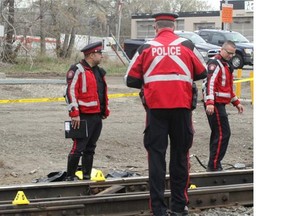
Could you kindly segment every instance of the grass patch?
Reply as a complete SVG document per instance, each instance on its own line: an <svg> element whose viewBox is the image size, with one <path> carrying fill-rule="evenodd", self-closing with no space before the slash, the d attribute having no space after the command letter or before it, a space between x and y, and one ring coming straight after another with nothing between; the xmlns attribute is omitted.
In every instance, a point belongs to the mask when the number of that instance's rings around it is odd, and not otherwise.
<svg viewBox="0 0 288 216"><path fill-rule="evenodd" d="M124 66L122 62L119 61L121 60L115 60L103 59L105 60L101 63L101 67L102 67L106 70L107 74L108 77L109 75L116 76L124 76L126 72L128 67L128 63L124 62L126 65Z"/></svg>
<svg viewBox="0 0 288 216"><path fill-rule="evenodd" d="M45 57L38 57L33 59L27 58L17 58L17 63L15 64L6 64L1 68L1 72L5 72L6 76L11 76L19 74L23 75L25 74L29 75L30 74L41 74L45 75L45 73L52 74L56 76L61 75L66 73L70 65L69 61L60 59Z"/></svg>
<svg viewBox="0 0 288 216"><path fill-rule="evenodd" d="M65 77L66 73L72 64L74 64L80 61L82 57L77 56L72 59L60 59L52 57L40 57L40 56L32 59L27 57L28 58L17 58L17 64L9 64L1 63L1 67L0 72L5 73L7 77L21 75L22 77L26 75L29 77L29 75L38 74L42 76L48 75L53 76L60 76ZM120 60L115 58L111 59L103 57L104 58L100 66L104 68L107 72L107 76L124 76L128 66L128 64L125 60L125 67Z"/></svg>

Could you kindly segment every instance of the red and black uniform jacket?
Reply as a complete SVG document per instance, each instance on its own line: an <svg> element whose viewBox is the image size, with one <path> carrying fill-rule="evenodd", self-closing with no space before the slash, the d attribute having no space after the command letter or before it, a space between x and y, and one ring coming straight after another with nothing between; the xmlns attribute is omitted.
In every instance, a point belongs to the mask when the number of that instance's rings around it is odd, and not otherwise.
<svg viewBox="0 0 288 216"><path fill-rule="evenodd" d="M190 40L177 36L171 28L163 28L153 40L147 42L138 49L130 63L125 78L126 85L129 87L138 88L143 88L146 106L151 109L164 108L186 108L191 109L192 103L192 83L197 80L205 78L207 74L206 68L203 65L193 52L194 45Z"/></svg>
<svg viewBox="0 0 288 216"><path fill-rule="evenodd" d="M68 105L69 115L70 117L74 117L79 116L79 113L92 114L96 113L100 113L104 117L108 117L110 112L108 107L108 103L107 84L105 80L105 74L106 74L105 70L97 66L91 68L85 60L83 60L79 63L71 66L66 76L67 86L65 98ZM95 76L93 70L100 73L103 80L104 86L104 107L101 111L100 101L98 93L98 88Z"/></svg>
<svg viewBox="0 0 288 216"><path fill-rule="evenodd" d="M233 91L233 66L231 65L218 54L209 60L207 65L208 73L207 78L203 82L203 91L204 101L206 105L214 105L214 103L220 103L227 104L232 103L236 107L240 102L239 100Z"/></svg>

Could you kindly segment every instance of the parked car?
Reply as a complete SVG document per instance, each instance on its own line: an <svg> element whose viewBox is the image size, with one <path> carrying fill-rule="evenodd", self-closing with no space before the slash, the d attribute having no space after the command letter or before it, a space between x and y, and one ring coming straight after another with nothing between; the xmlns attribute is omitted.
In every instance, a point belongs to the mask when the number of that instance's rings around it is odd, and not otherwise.
<svg viewBox="0 0 288 216"><path fill-rule="evenodd" d="M241 68L245 65L253 65L253 60L254 44L252 43L240 33L239 32L223 30L209 29L201 29L201 30L194 31L201 36L206 42L216 45L221 46L226 40L230 40L234 42L236 45L236 52L235 56L231 60L233 65L236 69Z"/></svg>
<svg viewBox="0 0 288 216"><path fill-rule="evenodd" d="M147 41L146 39L125 39L124 42L124 51L129 59L132 59L138 48L139 47Z"/></svg>
<svg viewBox="0 0 288 216"><path fill-rule="evenodd" d="M196 48L202 56L197 55L197 52L196 54L200 60L204 60L206 63L208 59L219 53L221 47L211 44L207 43L205 40L195 33L190 31L174 31L175 33L181 37L182 37L186 38L190 40L194 43ZM143 39L126 39L124 42L124 50L127 56L128 56L131 60L134 55L138 47L142 45L147 40Z"/></svg>
<svg viewBox="0 0 288 216"><path fill-rule="evenodd" d="M175 33L176 34L180 36L188 39L192 41L197 49L201 54L206 62L207 62L209 58L213 57L215 55L220 52L220 46L214 45L210 43L208 43L201 37L197 34L193 32L189 31L174 31Z"/></svg>

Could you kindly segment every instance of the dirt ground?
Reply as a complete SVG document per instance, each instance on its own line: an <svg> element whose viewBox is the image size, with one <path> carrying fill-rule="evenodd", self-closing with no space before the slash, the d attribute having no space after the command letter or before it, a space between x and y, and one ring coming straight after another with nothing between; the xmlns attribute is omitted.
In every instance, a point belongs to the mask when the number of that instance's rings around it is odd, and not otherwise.
<svg viewBox="0 0 288 216"><path fill-rule="evenodd" d="M67 156L72 145L72 140L64 138L64 121L69 119L65 101L61 102L23 103L0 103L0 144L1 148L0 161L0 179L1 185L27 184L38 178L44 177L51 172L66 170ZM139 98L135 97L127 97L109 98L111 114L103 123L103 130L97 145L96 152L94 156L94 168L99 169L106 175L113 171L127 171L137 173L143 176L147 176L147 155L142 143L145 118L145 113ZM223 161L224 169L234 168L229 164L243 163L248 168L253 168L253 107L251 103L250 88L249 83L242 83L242 98L247 100L243 100L244 111L241 115L237 113L237 109L231 106L227 106L232 134L227 152ZM65 87L61 84L40 84L14 85L0 84L0 100L7 99L62 97ZM207 165L210 130L202 105L199 99L198 107L193 113L193 121L195 129L194 143L189 153L197 156L203 164ZM130 89L124 85L122 76L107 76L109 94L137 92L137 89ZM194 157L191 157L191 172L204 172L205 170ZM167 154L167 166L169 158Z"/></svg>

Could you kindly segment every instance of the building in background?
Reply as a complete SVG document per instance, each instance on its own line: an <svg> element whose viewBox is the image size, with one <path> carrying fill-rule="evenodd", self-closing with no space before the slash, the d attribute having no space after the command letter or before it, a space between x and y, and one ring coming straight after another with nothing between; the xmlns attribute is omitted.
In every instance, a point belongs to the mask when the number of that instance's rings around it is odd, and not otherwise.
<svg viewBox="0 0 288 216"><path fill-rule="evenodd" d="M223 24L221 20L221 5L226 1L221 1L219 7L219 11L207 11L187 12L183 12L179 13L179 16L176 21L176 30L195 31L201 29L207 28L218 29L223 29ZM254 1L238 0L233 1L227 1L227 3L233 5L233 22L230 24L228 29L239 32L245 36L248 40L253 41L253 32L254 10ZM136 14L132 16L131 23L131 38L138 39L149 38L153 38L155 35L154 26L154 20L151 16L151 14Z"/></svg>

